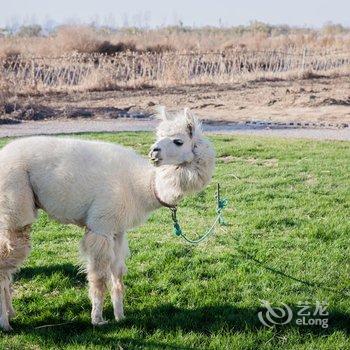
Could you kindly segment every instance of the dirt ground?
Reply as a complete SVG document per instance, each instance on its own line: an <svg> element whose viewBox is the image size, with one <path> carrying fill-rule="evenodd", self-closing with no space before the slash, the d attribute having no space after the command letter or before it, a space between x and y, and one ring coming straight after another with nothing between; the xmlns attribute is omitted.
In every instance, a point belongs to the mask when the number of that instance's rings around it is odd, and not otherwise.
<svg viewBox="0 0 350 350"><path fill-rule="evenodd" d="M288 81L252 81L239 84L225 85L202 85L165 88L147 88L135 90L130 89L114 91L67 92L42 94L9 98L0 120L0 124L9 124L18 123L24 120L74 119L113 119L123 117L131 117L138 118L149 117L155 110L155 105L164 105L171 108L190 107L200 118L210 121L240 122L245 121L299 122L326 123L320 126L348 127L350 120L350 76L346 77L309 79Z"/></svg>

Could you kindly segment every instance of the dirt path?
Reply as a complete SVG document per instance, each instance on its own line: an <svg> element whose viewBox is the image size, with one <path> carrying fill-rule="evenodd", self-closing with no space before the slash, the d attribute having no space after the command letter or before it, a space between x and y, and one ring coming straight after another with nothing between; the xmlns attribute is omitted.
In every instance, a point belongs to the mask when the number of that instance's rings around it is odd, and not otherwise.
<svg viewBox="0 0 350 350"><path fill-rule="evenodd" d="M4 125L0 125L0 137L12 137L49 134L63 134L86 132L107 132L130 131L149 131L155 128L157 121L150 119L124 119L120 118L113 120L63 120L49 121L23 122L19 124ZM299 127L278 125L270 126L254 124L236 123L211 123L202 125L206 132L215 133L243 134L255 136L274 136L292 138L305 138L321 140L343 140L350 141L350 128L338 129L316 128L303 128Z"/></svg>
<svg viewBox="0 0 350 350"><path fill-rule="evenodd" d="M103 120L146 117L154 114L156 105L163 105L175 109L186 106L202 119L213 121L235 122L258 121L289 123L294 122L302 122L337 125L350 124L350 80L348 76L344 77L274 81L265 80L223 85L202 85L153 88L79 92L69 91L57 93L38 94L8 97L2 109L0 99L0 125L1 119L7 123L30 120L42 121L47 120L60 120L64 121L68 119Z"/></svg>

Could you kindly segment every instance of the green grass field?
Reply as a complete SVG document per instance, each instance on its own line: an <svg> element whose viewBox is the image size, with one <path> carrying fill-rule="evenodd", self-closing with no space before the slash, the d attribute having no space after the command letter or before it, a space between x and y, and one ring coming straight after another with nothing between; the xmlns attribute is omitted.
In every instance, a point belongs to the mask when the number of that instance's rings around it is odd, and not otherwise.
<svg viewBox="0 0 350 350"><path fill-rule="evenodd" d="M82 230L74 226L61 225L51 220L43 212L33 228L32 237L33 248L30 257L15 278L15 307L18 315L12 322L15 331L9 334L0 331L0 349L289 349L350 349L350 222L350 144L345 142L323 142L230 136L212 136L218 156L216 171L212 184L203 192L183 201L179 210L179 217L187 235L194 237L202 233L215 217L215 184L219 181L229 202L225 215L229 225L218 229L215 235L197 246L190 245L173 235L169 210L162 209L154 213L146 224L129 233L131 256L127 263L129 272L126 278L125 320L120 323L112 322L113 310L109 299L105 306L105 315L111 322L102 328L93 328L90 324L90 307L85 276L78 273L78 243L83 234ZM296 325L294 318L289 324L269 328L260 323L257 312L266 310L261 306L261 300L269 300L274 307L286 303L296 314L299 302L309 302L313 312L316 301L328 301L328 327ZM116 142L132 147L145 154L154 136L148 133L121 133L117 134L85 134L78 137ZM9 141L2 139L1 146Z"/></svg>

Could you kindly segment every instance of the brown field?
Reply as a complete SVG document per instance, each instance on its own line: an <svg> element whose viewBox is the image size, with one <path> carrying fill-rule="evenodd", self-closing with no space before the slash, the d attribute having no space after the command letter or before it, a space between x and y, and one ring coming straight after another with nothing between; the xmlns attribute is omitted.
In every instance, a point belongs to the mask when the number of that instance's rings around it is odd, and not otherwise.
<svg viewBox="0 0 350 350"><path fill-rule="evenodd" d="M350 119L350 31L340 26L330 25L318 30L277 27L254 23L249 27L239 27L227 29L210 28L192 29L178 27L144 31L130 28L114 32L99 30L88 27L63 27L50 36L17 35L0 37L0 123L14 123L22 120L62 118L113 118L130 115L130 112L147 115L153 112L155 105L162 104L172 107L189 106L203 118L227 121L257 120L290 121L309 121L347 123Z"/></svg>

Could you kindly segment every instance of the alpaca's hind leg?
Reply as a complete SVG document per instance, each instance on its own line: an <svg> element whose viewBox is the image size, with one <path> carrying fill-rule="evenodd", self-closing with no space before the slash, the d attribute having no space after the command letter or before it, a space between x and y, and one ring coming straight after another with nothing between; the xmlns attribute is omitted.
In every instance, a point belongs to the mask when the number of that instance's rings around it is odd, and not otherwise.
<svg viewBox="0 0 350 350"><path fill-rule="evenodd" d="M11 327L9 323L10 318L14 317L15 313L12 305L11 284L13 274L28 255L30 250L29 231L29 225L22 229L15 231L10 231L0 234L0 302L1 306L0 309L0 327L6 330L11 330Z"/></svg>
<svg viewBox="0 0 350 350"><path fill-rule="evenodd" d="M86 262L87 277L89 284L89 295L92 303L91 320L93 325L102 325L106 323L102 316L103 308L103 304L108 281L110 276L110 270L113 253L112 239L102 235L91 233L93 232L87 232L84 237L81 244L81 250Z"/></svg>
<svg viewBox="0 0 350 350"><path fill-rule="evenodd" d="M10 272L9 272L4 276L2 286L3 284L4 289L4 293L1 300L4 300L4 305L6 308L9 319L11 319L15 317L15 311L12 304L12 289L11 285L12 281L12 276Z"/></svg>
<svg viewBox="0 0 350 350"><path fill-rule="evenodd" d="M12 304L11 285L12 276L9 273L8 276L5 276L0 283L0 298L1 310L0 325L3 329L8 331L13 329L12 328L9 323L9 320L13 318L15 315L15 311Z"/></svg>
<svg viewBox="0 0 350 350"><path fill-rule="evenodd" d="M0 327L7 331L12 330L12 328L9 323L9 315L8 302L8 298L6 294L6 289L8 289L10 284L10 282L9 278L4 276L0 282L0 306L1 304L0 310L1 314L0 319Z"/></svg>
<svg viewBox="0 0 350 350"><path fill-rule="evenodd" d="M111 289L111 296L114 312L115 319L118 321L124 318L123 303L124 286L123 281L123 275L126 275L127 269L125 263L125 259L128 254L128 249L127 242L123 234L114 238L114 258L111 267L111 280L112 284Z"/></svg>
<svg viewBox="0 0 350 350"><path fill-rule="evenodd" d="M10 277L10 282L6 289L5 290L5 295L7 303L8 314L9 318L10 319L14 318L16 314L12 304L12 290L11 283L11 279Z"/></svg>
<svg viewBox="0 0 350 350"><path fill-rule="evenodd" d="M14 316L11 297L11 286L12 276L28 255L30 250L30 245L29 236L30 226L35 220L37 213L34 203L33 193L29 179L28 171L21 168L20 161L9 168L4 167L0 168L0 301L1 305L0 310L0 326L5 329L9 329L9 318Z"/></svg>

